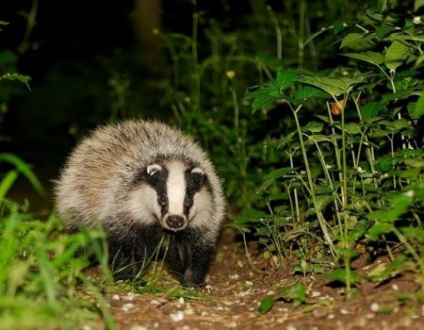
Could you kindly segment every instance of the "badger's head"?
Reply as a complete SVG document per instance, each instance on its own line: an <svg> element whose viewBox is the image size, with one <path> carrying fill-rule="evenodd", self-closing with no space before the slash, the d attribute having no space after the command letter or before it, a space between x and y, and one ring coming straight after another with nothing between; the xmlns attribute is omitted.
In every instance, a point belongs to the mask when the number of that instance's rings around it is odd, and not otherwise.
<svg viewBox="0 0 424 330"><path fill-rule="evenodd" d="M182 161L175 160L160 163L156 162L149 165L143 169L136 182L134 188L130 194L129 203L129 210L132 214L134 219L144 224L153 224L159 221L162 227L168 230L175 232L183 230L189 225L197 226L208 221L211 210L211 194L207 177L204 171L201 167L194 165L189 165Z"/></svg>

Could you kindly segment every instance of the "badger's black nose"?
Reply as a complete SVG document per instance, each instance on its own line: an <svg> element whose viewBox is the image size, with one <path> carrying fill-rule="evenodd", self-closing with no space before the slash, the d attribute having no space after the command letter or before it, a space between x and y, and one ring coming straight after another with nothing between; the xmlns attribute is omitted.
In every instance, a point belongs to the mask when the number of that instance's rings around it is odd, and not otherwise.
<svg viewBox="0 0 424 330"><path fill-rule="evenodd" d="M185 226L185 220L182 216L176 215L170 215L166 220L166 224L168 225L170 229L174 229L177 230Z"/></svg>

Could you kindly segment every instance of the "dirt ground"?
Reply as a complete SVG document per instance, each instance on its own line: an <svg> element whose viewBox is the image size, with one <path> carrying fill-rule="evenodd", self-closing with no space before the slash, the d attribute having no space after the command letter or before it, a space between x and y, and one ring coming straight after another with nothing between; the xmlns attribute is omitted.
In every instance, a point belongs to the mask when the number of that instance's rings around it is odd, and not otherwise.
<svg viewBox="0 0 424 330"><path fill-rule="evenodd" d="M342 286L335 287L321 275L310 276L292 275L289 270L276 270L264 264L264 259L252 253L253 266L249 263L243 246L234 243L232 239L223 238L218 246L217 253L207 278L207 287L198 290L202 298L173 298L168 295L136 294L129 292L117 292L109 294L109 302L119 329L139 330L152 329L180 329L184 330L201 329L327 329L424 329L424 303L418 297L420 290L417 280L416 274L403 274L383 283L372 283L363 281L357 290L354 298L346 299L342 292ZM278 298L278 293L281 288L288 288L298 282L304 283L308 286L306 303L296 305L294 302L279 300L267 314L260 314L258 308L260 300L268 294ZM369 263L369 258L363 258L356 267L358 272L371 269L387 261L384 257Z"/></svg>

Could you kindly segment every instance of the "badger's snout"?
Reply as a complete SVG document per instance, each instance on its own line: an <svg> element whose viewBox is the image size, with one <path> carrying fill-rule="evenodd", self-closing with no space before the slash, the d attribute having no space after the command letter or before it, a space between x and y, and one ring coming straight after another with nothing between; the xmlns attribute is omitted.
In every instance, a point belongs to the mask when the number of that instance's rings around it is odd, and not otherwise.
<svg viewBox="0 0 424 330"><path fill-rule="evenodd" d="M177 215L166 215L163 220L164 227L167 229L174 231L179 231L185 229L187 225L187 219L185 216Z"/></svg>

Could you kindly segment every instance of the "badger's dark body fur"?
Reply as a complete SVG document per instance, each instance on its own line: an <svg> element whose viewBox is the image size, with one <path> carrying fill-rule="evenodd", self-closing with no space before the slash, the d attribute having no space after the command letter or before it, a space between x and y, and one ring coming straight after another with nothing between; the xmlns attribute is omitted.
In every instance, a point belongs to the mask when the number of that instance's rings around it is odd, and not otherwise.
<svg viewBox="0 0 424 330"><path fill-rule="evenodd" d="M198 145L179 131L157 122L135 121L128 121L121 124L100 127L84 140L72 153L55 186L55 196L58 213L64 217L67 230L74 231L83 228L95 227L100 223L108 234L110 258L131 269L133 276L151 258L166 233L169 241L165 255L174 273L180 276L184 284L195 285L203 283L218 235L224 212L224 202L221 185L213 166L206 155Z"/></svg>

